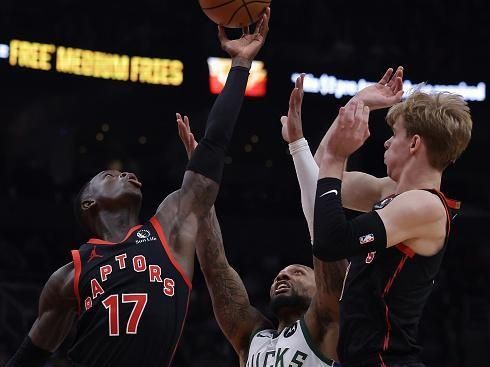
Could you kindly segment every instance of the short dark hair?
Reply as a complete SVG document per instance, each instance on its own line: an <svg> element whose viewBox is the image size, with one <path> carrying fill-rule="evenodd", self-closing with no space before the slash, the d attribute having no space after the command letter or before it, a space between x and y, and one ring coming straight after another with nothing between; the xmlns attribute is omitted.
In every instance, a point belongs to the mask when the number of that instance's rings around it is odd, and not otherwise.
<svg viewBox="0 0 490 367"><path fill-rule="evenodd" d="M83 234L88 235L92 234L90 229L87 225L83 218L83 214L81 206L84 195L87 190L89 186L91 181L87 181L81 188L74 200L74 213L77 223L79 224Z"/></svg>

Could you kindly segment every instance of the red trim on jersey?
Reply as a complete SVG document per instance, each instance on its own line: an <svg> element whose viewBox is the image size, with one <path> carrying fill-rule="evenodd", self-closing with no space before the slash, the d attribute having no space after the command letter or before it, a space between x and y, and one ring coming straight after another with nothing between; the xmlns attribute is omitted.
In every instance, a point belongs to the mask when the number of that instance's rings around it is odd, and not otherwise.
<svg viewBox="0 0 490 367"><path fill-rule="evenodd" d="M183 320L180 332L170 359L169 361L169 365L171 365L172 361L178 346L179 346L180 339L182 335L185 324L186 319L190 300L191 288L191 286L188 291L187 301L185 314Z"/></svg>
<svg viewBox="0 0 490 367"><path fill-rule="evenodd" d="M395 271L392 276L388 281L386 285L384 290L383 295L384 296L388 293L396 277L401 271L405 263L408 258L408 255L405 255L400 261Z"/></svg>
<svg viewBox="0 0 490 367"><path fill-rule="evenodd" d="M399 251L400 251L406 255L411 259L415 256L415 252L409 247L405 245L402 243L399 244L395 246Z"/></svg>
<svg viewBox="0 0 490 367"><path fill-rule="evenodd" d="M385 318L387 329L383 344L383 351L385 351L388 349L389 345L391 329L391 324L389 318L389 309L387 305L385 303Z"/></svg>
<svg viewBox="0 0 490 367"><path fill-rule="evenodd" d="M162 245L166 253L173 265L179 272L190 289L192 289L192 283L188 277L174 257L170 248L167 242L163 229L158 221L155 217L151 217L150 221L155 229Z"/></svg>
<svg viewBox="0 0 490 367"><path fill-rule="evenodd" d="M73 260L75 274L74 272L74 293L76 297L78 306L78 313L80 316L81 310L81 303L79 289L79 280L82 268L81 260L80 258L80 254L78 250L72 250L71 253Z"/></svg>
<svg viewBox="0 0 490 367"><path fill-rule="evenodd" d="M396 269L391 277L388 281L383 292L383 299L387 294L391 288L397 275L400 273L407 260L410 257L406 254L400 261ZM386 329L387 331L384 339L383 346L383 351L386 351L388 349L390 340L391 324L389 318L389 310L388 306L385 301L385 313ZM381 354L379 354L379 355L381 359Z"/></svg>
<svg viewBox="0 0 490 367"><path fill-rule="evenodd" d="M443 197L448 207L452 209L459 210L461 207L461 201L459 201L454 199L448 198L441 192L439 192Z"/></svg>
<svg viewBox="0 0 490 367"><path fill-rule="evenodd" d="M142 227L142 225L136 225L130 229L124 239L120 242L116 243L103 240L95 238L92 238L87 241L87 243L98 245L115 245L124 242L138 229Z"/></svg>
<svg viewBox="0 0 490 367"><path fill-rule="evenodd" d="M448 199L443 193L436 190L437 193L440 198L443 202L446 211L447 217L447 232L446 237L450 235L449 234L451 226L451 216L448 208L457 209L459 209L462 203L453 199Z"/></svg>
<svg viewBox="0 0 490 367"><path fill-rule="evenodd" d="M387 367L385 363L384 362L383 357L382 359L381 353L378 353L378 355L380 359L381 364L380 367Z"/></svg>

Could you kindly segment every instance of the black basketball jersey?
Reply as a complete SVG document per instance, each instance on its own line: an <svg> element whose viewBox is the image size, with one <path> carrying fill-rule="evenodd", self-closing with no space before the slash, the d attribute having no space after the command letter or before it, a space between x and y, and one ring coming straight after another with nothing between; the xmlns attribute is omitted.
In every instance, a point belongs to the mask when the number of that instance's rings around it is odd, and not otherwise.
<svg viewBox="0 0 490 367"><path fill-rule="evenodd" d="M96 239L91 239L77 250L72 251L75 272L74 289L79 305L79 314L77 333L73 347L68 352L69 357L76 365L101 367L108 366L126 366L165 367L169 365L175 352L185 321L191 289L191 283L171 253L164 232L155 217L145 224L133 227L121 243L112 243Z"/></svg>
<svg viewBox="0 0 490 367"><path fill-rule="evenodd" d="M439 196L445 207L448 216L444 246L437 254L428 257L415 254L410 248L402 244L368 254L350 258L340 303L340 334L338 348L338 354L343 367L378 366L385 367L396 361L416 361L421 348L417 341L418 326L426 302L433 288L436 275L439 271L447 243L452 215L448 206L456 207L458 203L447 199L439 191L427 190ZM387 206L396 195L391 195L373 206L373 211Z"/></svg>

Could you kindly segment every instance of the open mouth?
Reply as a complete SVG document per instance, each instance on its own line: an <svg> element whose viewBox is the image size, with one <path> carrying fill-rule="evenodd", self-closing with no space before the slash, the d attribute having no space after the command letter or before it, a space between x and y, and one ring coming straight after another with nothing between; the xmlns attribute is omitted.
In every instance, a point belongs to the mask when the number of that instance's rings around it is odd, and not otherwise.
<svg viewBox="0 0 490 367"><path fill-rule="evenodd" d="M142 183L135 179L130 179L127 181L139 188L143 187L142 186Z"/></svg>
<svg viewBox="0 0 490 367"><path fill-rule="evenodd" d="M275 295L287 292L288 290L289 292L290 287L287 282L282 282L284 283L280 283L277 287L276 285L275 294Z"/></svg>

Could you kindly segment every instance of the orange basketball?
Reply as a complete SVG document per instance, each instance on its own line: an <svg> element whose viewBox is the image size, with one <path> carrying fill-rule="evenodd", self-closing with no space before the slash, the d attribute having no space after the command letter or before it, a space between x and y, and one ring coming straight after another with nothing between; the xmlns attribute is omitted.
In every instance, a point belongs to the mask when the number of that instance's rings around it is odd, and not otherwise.
<svg viewBox="0 0 490 367"><path fill-rule="evenodd" d="M271 0L199 0L200 6L206 15L215 23L228 28L239 28L248 26L258 21L258 20L263 13L266 7L270 5Z"/></svg>

